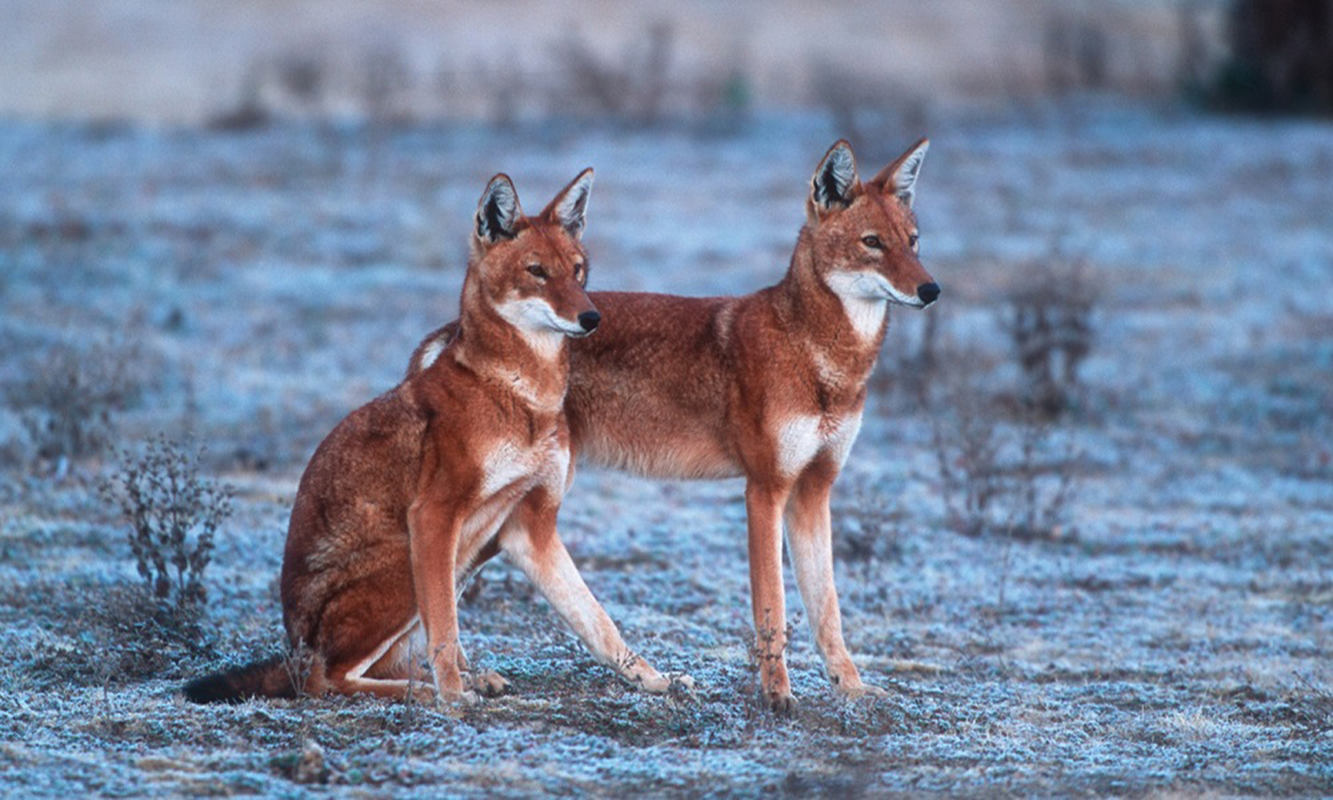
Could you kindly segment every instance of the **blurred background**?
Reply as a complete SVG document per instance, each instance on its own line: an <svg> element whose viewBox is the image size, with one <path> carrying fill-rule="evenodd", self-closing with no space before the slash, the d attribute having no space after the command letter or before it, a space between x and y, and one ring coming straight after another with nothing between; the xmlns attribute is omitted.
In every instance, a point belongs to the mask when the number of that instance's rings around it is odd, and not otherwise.
<svg viewBox="0 0 1333 800"><path fill-rule="evenodd" d="M1318 0L1237 1L1227 0L1033 0L902 2L653 2L582 3L305 0L154 3L131 0L4 1L0 51L0 112L23 117L225 126L257 125L271 119L363 120L379 123L461 120L504 122L575 116L611 117L645 125L667 119L729 117L750 110L821 108L842 116L879 111L924 114L937 106L1013 104L1076 91L1100 91L1165 101L1188 97L1253 108L1328 109L1330 101L1328 8Z"/></svg>
<svg viewBox="0 0 1333 800"><path fill-rule="evenodd" d="M0 0L0 652L0 786L26 794L296 794L292 782L449 794L711 794L1330 795L1333 777L1333 0L1089 0L470 2L310 0ZM799 614L789 655L801 710L787 722L756 711L741 484L655 482L584 468L561 511L561 531L584 576L635 648L664 669L690 671L701 688L690 697L648 698L610 680L513 569L489 565L463 596L464 640L475 663L511 678L515 692L466 711L310 699L221 709L183 708L178 685L203 671L283 651L277 580L290 505L309 455L342 416L398 383L420 338L455 316L477 197L493 173L507 171L532 212L588 164L597 168L587 234L593 288L736 295L774 284L786 271L815 166L833 141L850 138L863 175L872 175L924 134L933 139L916 194L923 263L945 292L926 312L894 308L858 441L835 490L836 565L848 643L867 680L891 688L888 699L851 707L833 697Z"/></svg>

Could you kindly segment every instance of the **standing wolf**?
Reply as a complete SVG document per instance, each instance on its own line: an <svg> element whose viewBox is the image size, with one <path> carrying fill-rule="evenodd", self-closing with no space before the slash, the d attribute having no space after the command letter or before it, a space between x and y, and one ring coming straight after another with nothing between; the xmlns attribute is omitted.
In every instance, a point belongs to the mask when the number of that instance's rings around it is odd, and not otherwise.
<svg viewBox="0 0 1333 800"><path fill-rule="evenodd" d="M918 259L918 228L912 209L916 182L929 142L923 138L868 182L860 182L850 145L840 140L826 153L813 176L806 217L785 278L776 285L742 297L695 298L645 293L596 292L590 295L609 318L596 337L573 345L570 386L565 405L575 451L592 462L651 476L685 478L745 477L752 605L764 696L775 710L790 710L792 699L783 653L786 645L782 556L784 516L798 586L831 682L839 693L853 697L883 692L863 682L844 643L832 564L829 494L860 428L867 383L885 335L889 303L921 308L938 299L940 288ZM427 369L449 340L470 336L466 318L429 334L414 353L408 375Z"/></svg>
<svg viewBox="0 0 1333 800"><path fill-rule="evenodd" d="M586 293L586 254L580 242L592 180L591 169L583 171L538 217L524 217L512 182L502 174L491 180L480 200L459 309L466 332L436 354L431 366L345 418L320 445L302 477L291 518L281 579L284 620L291 644L314 657L305 687L297 687L281 657L197 680L185 687L186 697L197 702L307 693L364 693L401 698L413 690L447 699L503 689L504 681L494 674L472 676L459 643L456 592L470 573L500 551L522 569L597 658L646 691L665 692L671 681L628 650L615 626L581 579L556 530L556 513L572 475L569 430L563 410L569 372L568 337L585 337L599 327L600 316Z"/></svg>

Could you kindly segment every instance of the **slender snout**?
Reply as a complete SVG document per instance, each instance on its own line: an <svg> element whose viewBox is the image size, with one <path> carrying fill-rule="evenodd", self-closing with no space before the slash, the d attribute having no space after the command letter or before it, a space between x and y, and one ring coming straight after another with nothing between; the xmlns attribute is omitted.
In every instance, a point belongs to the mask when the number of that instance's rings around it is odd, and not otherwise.
<svg viewBox="0 0 1333 800"><path fill-rule="evenodd" d="M593 310L583 312L578 315L578 322L584 330L589 333L593 332L599 325L601 318L600 312Z"/></svg>
<svg viewBox="0 0 1333 800"><path fill-rule="evenodd" d="M928 305L935 301L941 293L941 288L937 283L933 282L920 284L917 289L917 295L924 305Z"/></svg>

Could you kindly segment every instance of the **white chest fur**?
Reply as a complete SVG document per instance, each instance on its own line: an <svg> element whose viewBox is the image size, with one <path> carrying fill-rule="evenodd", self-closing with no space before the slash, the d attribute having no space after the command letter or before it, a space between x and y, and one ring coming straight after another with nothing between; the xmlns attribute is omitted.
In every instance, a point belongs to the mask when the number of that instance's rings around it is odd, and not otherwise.
<svg viewBox="0 0 1333 800"><path fill-rule="evenodd" d="M552 437L529 446L523 446L510 441L501 442L489 452L485 459L480 493L483 499L490 498L507 489L528 489L541 485L559 494L563 493L567 479L570 462L570 452Z"/></svg>
<svg viewBox="0 0 1333 800"><path fill-rule="evenodd" d="M778 468L783 476L794 477L819 456L826 454L840 467L844 464L862 424L860 412L837 418L832 418L814 415L799 415L788 418L779 429L777 436Z"/></svg>

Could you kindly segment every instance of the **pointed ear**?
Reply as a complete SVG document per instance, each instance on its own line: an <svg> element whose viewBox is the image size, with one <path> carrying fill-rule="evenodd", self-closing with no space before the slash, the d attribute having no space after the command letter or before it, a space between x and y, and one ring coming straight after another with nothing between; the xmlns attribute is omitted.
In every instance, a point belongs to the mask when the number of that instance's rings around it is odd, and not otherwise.
<svg viewBox="0 0 1333 800"><path fill-rule="evenodd" d="M476 214L476 237L486 243L494 243L502 239L513 238L516 234L516 226L522 214L516 191L509 177L501 172L491 179L481 197Z"/></svg>
<svg viewBox="0 0 1333 800"><path fill-rule="evenodd" d="M923 137L902 155L878 174L871 183L884 192L892 192L901 203L910 209L913 205L915 184L922 164L929 147L929 139Z"/></svg>
<svg viewBox="0 0 1333 800"><path fill-rule="evenodd" d="M544 211L543 216L550 221L560 225L575 239L580 239L586 224L586 212L593 182L594 172L590 166L584 170L554 198Z"/></svg>
<svg viewBox="0 0 1333 800"><path fill-rule="evenodd" d="M847 207L853 199L852 194L858 180L855 160L849 143L845 140L840 140L830 148L814 173L810 199L817 210L828 210Z"/></svg>

